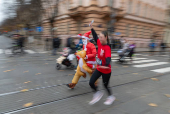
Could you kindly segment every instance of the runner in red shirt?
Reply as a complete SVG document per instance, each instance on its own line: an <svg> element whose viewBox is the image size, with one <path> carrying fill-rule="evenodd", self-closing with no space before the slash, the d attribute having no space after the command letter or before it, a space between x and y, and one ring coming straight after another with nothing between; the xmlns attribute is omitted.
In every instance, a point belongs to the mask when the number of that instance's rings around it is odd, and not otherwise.
<svg viewBox="0 0 170 114"><path fill-rule="evenodd" d="M89 84L91 87L95 92L95 95L94 93L92 101L89 102L90 105L92 105L99 101L102 98L103 94L102 92L98 91L96 86L95 85L95 81L102 75L103 82L104 86L106 89L108 93L108 97L106 101L103 103L106 105L110 105L114 102L115 98L112 94L110 89L108 87L109 82L111 74L111 64L110 66L111 58L111 49L109 45L109 42L108 35L107 31L102 31L99 36L99 39L95 31L92 26L92 23L91 25L90 24L91 28L91 29L94 40L97 42L98 48L98 58L96 59L97 63L97 68L94 72L90 79Z"/></svg>

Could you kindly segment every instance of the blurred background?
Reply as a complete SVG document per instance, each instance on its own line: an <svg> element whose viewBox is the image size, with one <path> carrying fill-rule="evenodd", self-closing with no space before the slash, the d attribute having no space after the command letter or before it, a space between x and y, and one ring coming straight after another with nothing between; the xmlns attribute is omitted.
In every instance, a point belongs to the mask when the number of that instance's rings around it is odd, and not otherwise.
<svg viewBox="0 0 170 114"><path fill-rule="evenodd" d="M31 42L38 48L43 49L44 45L52 43L52 38L57 37L61 38L61 47L65 46L67 41L65 40L69 37L76 35L80 33L83 34L90 30L89 23L94 19L94 27L98 34L101 30L108 30L112 46L112 50L118 48L120 44L120 38L127 39L130 41L135 41L136 47L139 48L148 48L149 43L154 41L155 43L159 43L163 42L167 44L167 47L170 46L170 0L7 0L1 0L0 3L1 6L0 13L1 18L0 23L0 32L10 37L14 34L21 34L25 36L27 43ZM31 41L27 40L31 38Z"/></svg>

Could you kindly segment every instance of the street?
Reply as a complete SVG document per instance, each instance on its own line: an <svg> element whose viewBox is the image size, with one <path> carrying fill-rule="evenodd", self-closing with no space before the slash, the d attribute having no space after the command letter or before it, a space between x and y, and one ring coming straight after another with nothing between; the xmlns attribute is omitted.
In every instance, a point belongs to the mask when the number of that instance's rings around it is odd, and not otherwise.
<svg viewBox="0 0 170 114"><path fill-rule="evenodd" d="M67 69L64 65L61 70L56 70L56 60L60 55L55 56L51 56L51 53L37 53L39 52L32 53L28 53L22 56L18 55L13 57L6 57L3 51L6 47L10 47L11 40L3 36L0 36L0 104L0 112L3 114L166 114L170 113L170 66L169 55L157 55L160 53L156 53L152 56L149 56L149 53L137 53L132 64L120 64L116 63L117 56L116 52L112 54L112 76L110 82L110 86L112 90L113 94L116 98L116 100L111 106L107 106L103 104L107 96L105 91L100 78L99 89L105 93L102 99L97 103L91 106L87 103L92 99L93 92L89 85L89 78L88 74L85 80L82 76L79 81L79 82L74 89L68 89L65 85L71 82L76 70ZM72 63L76 64L75 59Z"/></svg>

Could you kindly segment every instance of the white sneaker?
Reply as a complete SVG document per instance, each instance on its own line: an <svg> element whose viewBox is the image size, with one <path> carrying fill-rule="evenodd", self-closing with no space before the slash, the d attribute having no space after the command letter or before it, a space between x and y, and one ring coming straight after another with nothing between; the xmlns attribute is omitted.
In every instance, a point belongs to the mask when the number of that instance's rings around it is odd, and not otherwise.
<svg viewBox="0 0 170 114"><path fill-rule="evenodd" d="M110 105L114 102L116 98L112 95L110 96L108 96L107 100L103 103L106 105Z"/></svg>
<svg viewBox="0 0 170 114"><path fill-rule="evenodd" d="M103 94L104 93L99 91L97 92L93 95L93 99L89 102L89 105L92 105L96 103L102 98Z"/></svg>

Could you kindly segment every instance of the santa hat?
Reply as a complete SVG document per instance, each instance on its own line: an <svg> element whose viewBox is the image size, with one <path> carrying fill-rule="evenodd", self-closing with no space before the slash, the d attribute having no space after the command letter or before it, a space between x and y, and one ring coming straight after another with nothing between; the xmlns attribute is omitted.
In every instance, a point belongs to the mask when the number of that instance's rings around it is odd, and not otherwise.
<svg viewBox="0 0 170 114"><path fill-rule="evenodd" d="M76 36L81 38L82 36L82 34L79 34Z"/></svg>
<svg viewBox="0 0 170 114"><path fill-rule="evenodd" d="M86 33L81 37L84 38L88 40L90 40L89 36L91 33L91 31L90 31Z"/></svg>

